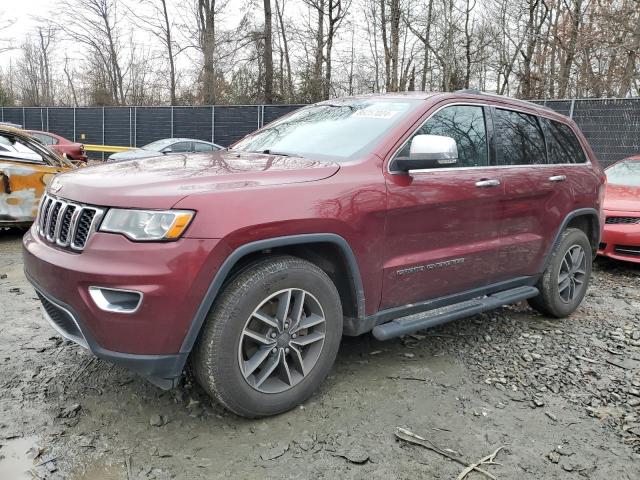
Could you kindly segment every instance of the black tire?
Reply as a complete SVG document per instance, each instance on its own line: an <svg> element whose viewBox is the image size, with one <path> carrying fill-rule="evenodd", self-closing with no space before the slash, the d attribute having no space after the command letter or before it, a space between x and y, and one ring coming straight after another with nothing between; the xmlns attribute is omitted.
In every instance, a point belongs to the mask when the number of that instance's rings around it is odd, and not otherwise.
<svg viewBox="0 0 640 480"><path fill-rule="evenodd" d="M559 242L553 251L547 267L537 285L540 292L538 296L528 300L529 305L534 309L545 315L558 318L563 318L568 316L576 310L581 303L586 293L592 270L592 248L586 235L581 229L568 228L561 235ZM574 288L573 295L569 298L571 291L571 278L569 278L569 288L564 282L561 287L559 276L562 268L564 274L567 270L571 270L569 263L562 264L569 251L577 251L576 247L580 248L584 254L584 261L574 273ZM581 280L582 282L579 286L576 282ZM578 274L579 271L584 271L584 274ZM576 280L579 276L580 280Z"/></svg>
<svg viewBox="0 0 640 480"><path fill-rule="evenodd" d="M241 416L255 418L278 414L290 410L310 397L328 374L334 362L341 340L343 319L340 299L337 289L327 274L310 262L291 256L278 256L259 260L233 277L220 294L208 315L192 354L191 363L195 378L206 391L227 409ZM304 290L306 297L315 307L319 305L324 316L323 332L324 338L321 345L315 348L312 367L302 376L287 367L286 372L290 382L283 384L288 390L263 393L250 384L244 373L242 348L247 339L244 332L255 319L254 312L266 300L287 289L297 292ZM268 377L271 382L279 382L285 368L277 361L277 378ZM291 358L293 353L285 355L278 342L278 358ZM298 341L304 338L311 328L300 331ZM298 383L294 384L291 380L293 372L298 376ZM271 336L271 327L264 326L269 330L263 335L267 338ZM273 357L266 357L265 363L275 359L276 351ZM293 319L294 300L291 300L291 314ZM263 373L261 362L258 372ZM287 333L287 340L293 337Z"/></svg>

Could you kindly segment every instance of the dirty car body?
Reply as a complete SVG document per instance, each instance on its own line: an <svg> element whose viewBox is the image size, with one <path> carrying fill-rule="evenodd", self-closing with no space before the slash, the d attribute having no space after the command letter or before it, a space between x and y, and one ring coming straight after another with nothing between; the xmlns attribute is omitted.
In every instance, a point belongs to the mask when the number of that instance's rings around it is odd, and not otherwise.
<svg viewBox="0 0 640 480"><path fill-rule="evenodd" d="M241 415L255 417L284 412L310 396L329 371L342 336L372 332L380 341L524 299L539 300L552 276L543 274L553 265L555 288L567 293L563 303L554 292L553 305L543 298L536 303L562 317L572 313L582 300L599 239L604 176L584 137L572 120L530 103L466 92L435 94L395 94L336 99L301 109L244 138L227 151L173 155L111 163L61 175L56 190L48 189L38 220L23 239L25 272L40 296L49 320L58 331L105 359L124 365L164 388L175 386L189 358L202 385L226 407Z"/></svg>
<svg viewBox="0 0 640 480"><path fill-rule="evenodd" d="M24 131L8 126L0 126L0 227L24 226L30 224L36 216L39 202L48 184L56 174L69 170L73 165L33 139Z"/></svg>

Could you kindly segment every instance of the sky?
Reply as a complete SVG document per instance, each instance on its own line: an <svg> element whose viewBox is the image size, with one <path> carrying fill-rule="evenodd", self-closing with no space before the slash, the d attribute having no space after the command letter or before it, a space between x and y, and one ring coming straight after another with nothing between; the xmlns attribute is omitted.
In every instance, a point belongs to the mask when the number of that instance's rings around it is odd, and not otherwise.
<svg viewBox="0 0 640 480"><path fill-rule="evenodd" d="M37 23L34 16L38 16L45 17L49 16L54 5L54 0L0 0L0 18L4 21L12 20L14 23L7 28L3 28L0 37L3 40L9 40L13 47L19 47L23 41L25 33L32 31ZM17 58L20 53L18 48L10 51L0 53L0 67L4 68L8 66L11 60Z"/></svg>

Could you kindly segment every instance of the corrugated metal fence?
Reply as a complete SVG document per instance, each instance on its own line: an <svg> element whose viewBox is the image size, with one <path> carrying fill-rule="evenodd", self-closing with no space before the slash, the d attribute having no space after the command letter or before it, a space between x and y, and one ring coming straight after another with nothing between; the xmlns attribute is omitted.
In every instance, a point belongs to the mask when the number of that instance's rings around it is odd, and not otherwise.
<svg viewBox="0 0 640 480"><path fill-rule="evenodd" d="M161 138L172 137L188 137L208 140L226 146L265 124L301 106L297 105L248 105L250 106L103 107L60 108L56 107L0 107L0 120L21 124L28 129L47 130L84 143L123 146L140 146ZM626 99L539 100L535 101L574 119L583 131L604 166L626 156L640 152L640 98Z"/></svg>

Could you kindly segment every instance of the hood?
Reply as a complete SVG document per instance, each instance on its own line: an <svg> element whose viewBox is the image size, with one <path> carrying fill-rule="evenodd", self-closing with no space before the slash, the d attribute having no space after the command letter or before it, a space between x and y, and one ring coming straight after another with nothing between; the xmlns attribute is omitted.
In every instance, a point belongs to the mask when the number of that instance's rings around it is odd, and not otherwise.
<svg viewBox="0 0 640 480"><path fill-rule="evenodd" d="M105 206L151 208L170 208L187 195L232 189L244 189L291 183L309 182L330 177L340 169L336 163L315 161L298 157L285 157L273 155L219 151L209 153L179 154L103 164L98 166L85 168L58 176L59 182L52 194L82 203Z"/></svg>
<svg viewBox="0 0 640 480"><path fill-rule="evenodd" d="M640 212L640 187L636 186L631 186L612 184L607 184L603 208L606 210L612 210L633 212L635 211Z"/></svg>
<svg viewBox="0 0 640 480"><path fill-rule="evenodd" d="M119 161L143 158L154 157L162 154L158 152L152 151L139 148L128 150L123 152L115 153L109 156L107 161Z"/></svg>

